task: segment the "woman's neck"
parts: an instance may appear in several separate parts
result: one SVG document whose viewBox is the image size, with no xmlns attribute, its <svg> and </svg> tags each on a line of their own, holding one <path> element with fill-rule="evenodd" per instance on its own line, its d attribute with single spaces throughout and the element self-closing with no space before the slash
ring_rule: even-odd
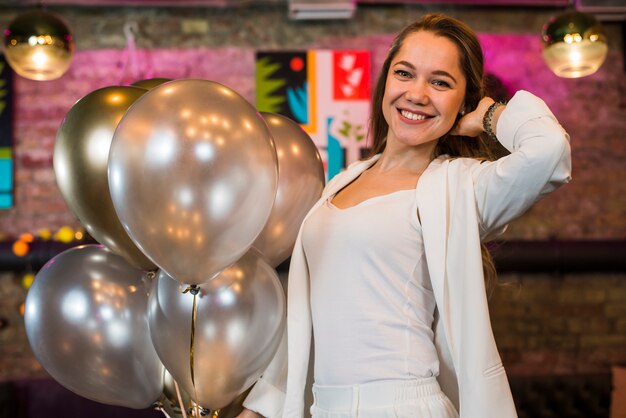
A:
<svg viewBox="0 0 626 418">
<path fill-rule="evenodd" d="M 387 143 L 385 148 L 376 164 L 377 168 L 380 172 L 402 170 L 400 171 L 423 172 L 433 159 L 436 141 L 433 141 L 428 143 L 415 146 L 409 146 L 402 144 L 394 144 Z"/>
</svg>

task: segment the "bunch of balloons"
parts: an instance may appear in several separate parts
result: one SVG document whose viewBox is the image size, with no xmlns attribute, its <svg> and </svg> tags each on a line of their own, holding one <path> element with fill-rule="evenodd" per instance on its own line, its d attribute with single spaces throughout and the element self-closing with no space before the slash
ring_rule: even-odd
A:
<svg viewBox="0 0 626 418">
<path fill-rule="evenodd" d="M 53 160 L 58 185 L 68 205 L 89 233 L 102 245 L 86 245 L 73 248 L 54 257 L 39 271 L 26 299 L 25 316 L 27 336 L 36 357 L 54 379 L 77 394 L 102 403 L 143 409 L 162 399 L 171 399 L 173 381 L 180 400 L 187 399 L 195 406 L 215 410 L 237 403 L 269 364 L 283 335 L 285 316 L 285 295 L 274 268 L 289 257 L 302 219 L 321 194 L 324 182 L 323 164 L 314 143 L 298 124 L 278 114 L 260 113 L 232 89 L 210 80 L 163 80 L 138 82 L 131 86 L 108 86 L 85 95 L 70 109 L 57 132 Z"/>
</svg>

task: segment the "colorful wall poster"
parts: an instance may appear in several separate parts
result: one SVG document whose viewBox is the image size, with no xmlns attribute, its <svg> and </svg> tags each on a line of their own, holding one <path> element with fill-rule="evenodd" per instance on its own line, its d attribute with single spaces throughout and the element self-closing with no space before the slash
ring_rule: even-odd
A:
<svg viewBox="0 0 626 418">
<path fill-rule="evenodd" d="M 369 51 L 331 50 L 309 50 L 307 51 L 258 51 L 256 58 L 256 104 L 259 111 L 279 113 L 288 117 L 299 123 L 311 137 L 317 146 L 324 161 L 328 181 L 347 165 L 367 154 L 366 143 L 367 125 L 370 114 L 370 58 Z"/>
<path fill-rule="evenodd" d="M 3 55 L 0 55 L 0 209 L 7 209 L 13 207 L 13 175 L 12 140 L 12 72 Z"/>
</svg>

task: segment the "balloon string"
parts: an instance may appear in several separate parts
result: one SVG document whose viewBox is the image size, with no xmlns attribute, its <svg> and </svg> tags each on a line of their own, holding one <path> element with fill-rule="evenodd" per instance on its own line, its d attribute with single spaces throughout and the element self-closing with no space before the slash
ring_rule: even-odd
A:
<svg viewBox="0 0 626 418">
<path fill-rule="evenodd" d="M 190 363 L 191 378 L 192 384 L 195 389 L 194 366 L 194 348 L 196 317 L 196 294 L 194 294 L 193 297 L 192 320 L 191 325 L 191 330 L 190 349 L 189 353 Z"/>
<path fill-rule="evenodd" d="M 176 393 L 179 404 L 182 414 L 182 418 L 187 418 L 186 409 L 186 408 L 182 400 L 182 398 L 179 387 L 176 381 L 174 379 L 175 390 L 176 388 Z"/>
<path fill-rule="evenodd" d="M 200 416 L 200 412 L 198 408 L 197 395 L 195 386 L 194 365 L 194 354 L 195 332 L 196 325 L 197 307 L 197 302 L 196 298 L 198 293 L 200 289 L 197 285 L 191 285 L 184 290 L 183 293 L 190 292 L 193 296 L 193 302 L 191 323 L 190 344 L 189 353 L 190 367 L 190 371 L 192 384 L 194 391 L 195 404 L 196 416 L 199 417 Z"/>
<path fill-rule="evenodd" d="M 164 414 L 166 418 L 172 418 L 165 410 L 164 408 L 158 407 L 159 408 L 155 408 L 160 411 Z M 185 416 L 184 418 L 186 418 Z"/>
</svg>

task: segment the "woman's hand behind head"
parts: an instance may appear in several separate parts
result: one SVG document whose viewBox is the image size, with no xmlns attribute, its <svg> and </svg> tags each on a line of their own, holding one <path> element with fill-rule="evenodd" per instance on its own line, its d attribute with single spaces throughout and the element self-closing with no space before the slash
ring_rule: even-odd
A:
<svg viewBox="0 0 626 418">
<path fill-rule="evenodd" d="M 453 135 L 473 137 L 476 137 L 484 132 L 483 123 L 483 119 L 486 112 L 489 107 L 495 101 L 489 97 L 483 97 L 479 103 L 476 109 L 468 113 L 467 113 L 458 120 L 453 128 L 450 132 Z"/>
</svg>

